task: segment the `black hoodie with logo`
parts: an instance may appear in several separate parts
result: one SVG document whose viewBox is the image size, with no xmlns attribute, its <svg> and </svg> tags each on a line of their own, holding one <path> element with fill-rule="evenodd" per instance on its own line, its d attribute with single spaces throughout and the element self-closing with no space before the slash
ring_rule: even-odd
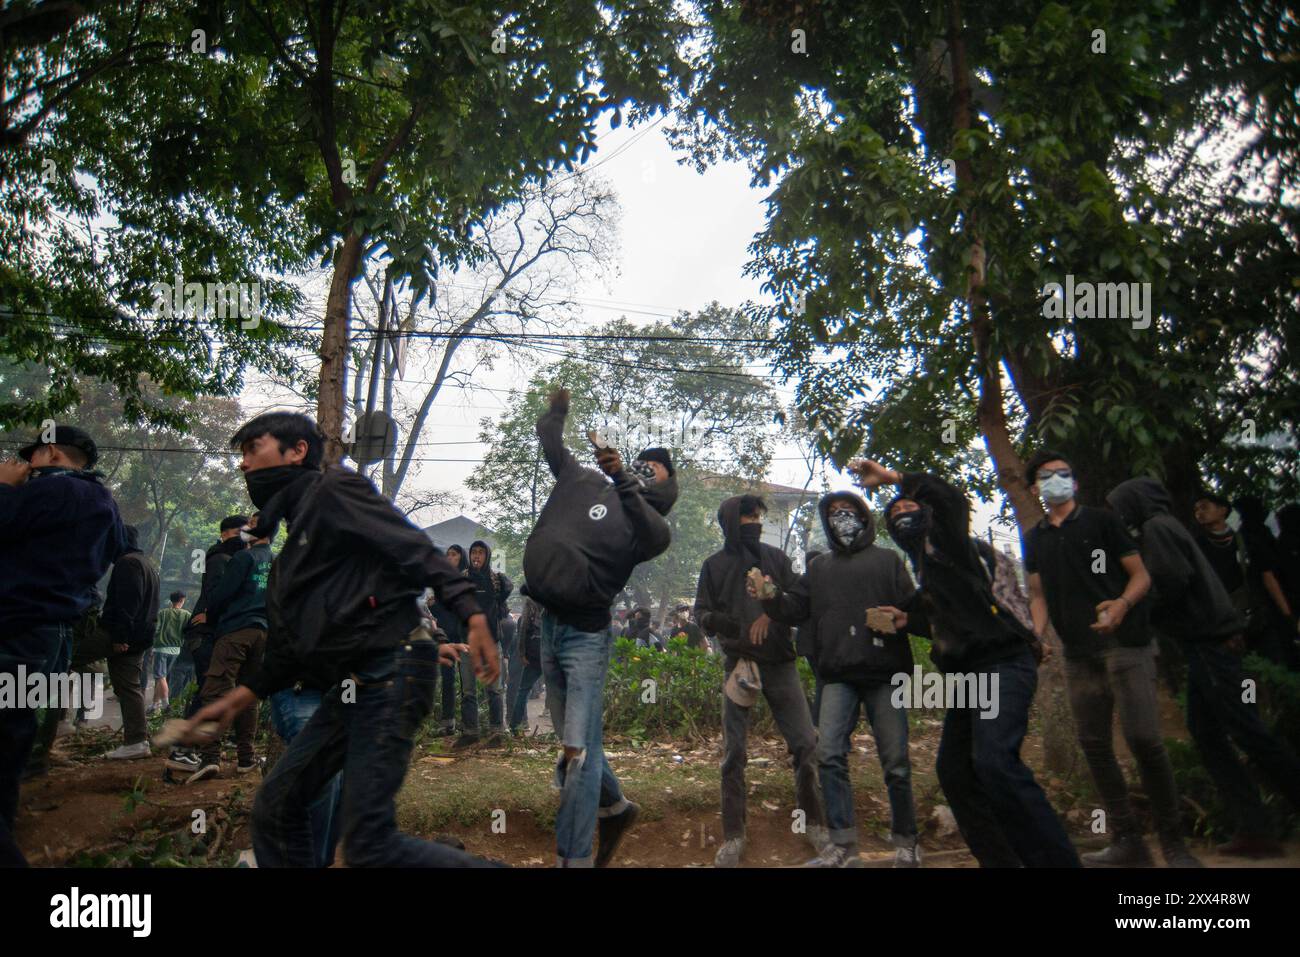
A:
<svg viewBox="0 0 1300 957">
<path fill-rule="evenodd" d="M 488 620 L 490 631 L 499 642 L 503 636 L 499 633 L 501 620 L 507 610 L 506 602 L 513 589 L 513 584 L 505 574 L 491 571 L 492 549 L 485 541 L 477 540 L 470 545 L 470 552 L 477 547 L 484 549 L 486 554 L 482 569 L 476 569 L 467 562 L 466 573 L 475 587 L 475 598 Z"/>
<path fill-rule="evenodd" d="M 875 545 L 876 529 L 872 513 L 860 496 L 849 492 L 831 492 L 819 501 L 819 514 L 830 548 L 814 558 L 796 584 L 762 605 L 774 619 L 809 629 L 819 677 L 829 683 L 849 681 L 889 681 L 894 674 L 911 672 L 913 661 L 906 630 L 892 635 L 869 631 L 866 626 L 866 609 L 883 605 L 906 606 L 915 594 L 916 588 L 900 556 L 894 551 Z M 829 507 L 836 501 L 850 502 L 863 523 L 863 529 L 847 544 L 841 542 L 829 525 Z"/>
<path fill-rule="evenodd" d="M 758 567 L 781 588 L 791 588 L 799 581 L 785 552 L 761 541 L 762 524 L 742 524 L 740 520 L 741 495 L 722 501 L 716 517 L 724 533 L 724 548 L 709 557 L 702 565 L 697 587 L 695 615 L 705 633 L 717 636 L 722 649 L 729 658 L 741 657 L 766 663 L 794 661 L 795 652 L 789 627 L 774 618 L 762 643 L 754 646 L 749 637 L 750 627 L 764 612 L 763 604 L 747 595 L 746 576 L 751 568 Z"/>
<path fill-rule="evenodd" d="M 1152 579 L 1151 624 L 1173 637 L 1201 641 L 1223 641 L 1245 630 L 1245 621 L 1235 607 L 1224 585 L 1190 532 L 1170 512 L 1172 501 L 1163 485 L 1151 477 L 1139 477 L 1122 483 L 1108 494 L 1107 503 L 1131 529 L 1135 529 L 1143 562 Z"/>
<path fill-rule="evenodd" d="M 677 485 L 673 476 L 645 487 L 624 470 L 610 480 L 603 472 L 582 466 L 564 446 L 563 433 L 568 407 L 556 405 L 538 419 L 536 427 L 546 461 L 557 481 L 526 543 L 523 562 L 527 594 L 567 625 L 590 633 L 609 627 L 611 602 L 622 591 L 636 566 L 665 552 L 671 543 L 671 531 L 664 518 L 677 498 Z"/>
</svg>

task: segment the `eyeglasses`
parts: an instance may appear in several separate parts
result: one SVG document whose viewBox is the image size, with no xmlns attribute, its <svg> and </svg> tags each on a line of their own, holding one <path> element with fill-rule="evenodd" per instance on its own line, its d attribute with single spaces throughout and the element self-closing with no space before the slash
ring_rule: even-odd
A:
<svg viewBox="0 0 1300 957">
<path fill-rule="evenodd" d="M 1058 469 L 1042 469 L 1037 474 L 1037 479 L 1041 481 L 1054 475 L 1068 479 L 1073 477 L 1072 469 L 1068 468 L 1062 468 Z"/>
</svg>

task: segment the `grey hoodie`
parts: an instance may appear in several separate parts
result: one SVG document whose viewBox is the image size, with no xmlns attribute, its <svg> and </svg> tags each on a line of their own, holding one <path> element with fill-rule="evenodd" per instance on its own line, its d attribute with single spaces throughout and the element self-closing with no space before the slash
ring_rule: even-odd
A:
<svg viewBox="0 0 1300 957">
<path fill-rule="evenodd" d="M 1152 578 L 1152 625 L 1173 637 L 1201 641 L 1224 640 L 1243 631 L 1245 625 L 1222 583 L 1191 534 L 1170 512 L 1171 498 L 1161 483 L 1151 477 L 1139 477 L 1122 483 L 1108 494 L 1107 503 L 1135 533 L 1139 543 L 1143 562 Z"/>
<path fill-rule="evenodd" d="M 818 674 L 825 682 L 873 680 L 887 681 L 896 673 L 912 671 L 913 661 L 907 634 L 886 635 L 869 632 L 865 624 L 867 608 L 885 605 L 900 607 L 911 600 L 917 590 L 899 554 L 874 544 L 876 531 L 873 514 L 859 495 L 848 492 L 831 492 L 819 501 L 819 512 L 830 549 L 816 557 L 795 585 L 762 605 L 773 619 L 811 629 Z M 863 520 L 864 529 L 846 546 L 832 532 L 828 519 L 830 505 L 838 500 L 850 502 Z"/>
</svg>

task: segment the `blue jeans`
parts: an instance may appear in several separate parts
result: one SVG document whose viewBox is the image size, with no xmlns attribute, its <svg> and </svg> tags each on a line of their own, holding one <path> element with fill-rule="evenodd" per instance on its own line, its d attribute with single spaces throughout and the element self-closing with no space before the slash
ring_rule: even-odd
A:
<svg viewBox="0 0 1300 957">
<path fill-rule="evenodd" d="M 551 717 L 562 746 L 578 750 L 571 760 L 562 751 L 557 763 L 555 783 L 562 790 L 556 819 L 557 865 L 575 867 L 591 866 L 594 834 L 598 817 L 617 815 L 629 806 L 603 752 L 603 693 L 613 641 L 611 630 L 584 632 L 562 623 L 546 611 L 541 622 L 541 653 L 543 674 L 553 694 Z"/>
<path fill-rule="evenodd" d="M 72 629 L 70 624 L 54 624 L 35 627 L 18 634 L 0 638 L 0 675 L 8 675 L 20 697 L 16 707 L 0 707 L 0 867 L 22 867 L 28 865 L 14 838 L 14 828 L 19 796 L 19 783 L 37 733 L 37 710 L 21 706 L 25 703 L 26 683 L 18 684 L 18 669 L 22 665 L 27 675 L 50 672 L 64 652 L 60 650 L 70 646 Z M 66 670 L 68 664 L 64 658 L 61 670 Z"/>
<path fill-rule="evenodd" d="M 352 676 L 355 701 L 345 704 L 343 682 L 324 694 L 321 704 L 290 744 L 256 794 L 252 818 L 252 840 L 259 867 L 293 866 L 311 867 L 317 862 L 309 808 L 334 776 L 343 771 L 340 832 L 348 867 L 466 867 L 491 865 L 461 850 L 399 833 L 394 805 L 413 751 L 413 736 L 433 706 L 438 666 L 437 646 L 433 641 L 404 639 L 396 647 L 367 655 Z"/>
<path fill-rule="evenodd" d="M 169 691 L 172 697 L 178 697 L 183 694 L 188 686 L 195 678 L 195 661 L 192 653 L 183 648 L 173 663 L 168 675 Z"/>
<path fill-rule="evenodd" d="M 324 789 L 308 807 L 317 867 L 327 867 L 333 862 L 339 835 L 339 821 L 337 812 L 342 792 L 342 775 L 337 773 L 326 785 Z M 296 692 L 292 689 L 284 689 L 270 696 L 272 726 L 287 745 L 304 728 L 321 703 L 323 695 L 320 690 L 306 689 Z"/>
<path fill-rule="evenodd" d="M 526 663 L 520 657 L 519 664 L 521 676 L 518 681 L 510 712 L 511 718 L 511 731 L 528 724 L 527 704 L 530 692 L 543 673 L 541 667 Z"/>
<path fill-rule="evenodd" d="M 891 703 L 892 686 L 886 681 L 830 682 L 823 686 L 817 755 L 830 839 L 837 844 L 851 846 L 858 843 L 848 759 L 851 748 L 851 735 L 857 723 L 860 704 L 864 708 L 874 736 L 891 806 L 892 834 L 895 845 L 911 846 L 916 842 L 917 832 L 908 746 L 908 714 L 906 708 L 895 708 Z"/>
<path fill-rule="evenodd" d="M 1011 658 L 989 664 L 985 670 L 998 675 L 999 709 L 995 718 L 985 718 L 973 707 L 947 710 L 936 763 L 937 776 L 964 839 L 982 867 L 1081 867 L 1073 845 L 1031 770 L 1021 761 L 1020 748 L 1027 730 L 1028 714 L 1037 686 L 1037 664 L 1028 649 Z"/>
</svg>

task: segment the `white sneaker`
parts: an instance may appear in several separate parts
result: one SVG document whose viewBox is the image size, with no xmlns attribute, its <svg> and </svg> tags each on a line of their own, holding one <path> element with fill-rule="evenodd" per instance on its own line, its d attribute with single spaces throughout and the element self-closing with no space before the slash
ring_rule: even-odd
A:
<svg viewBox="0 0 1300 957">
<path fill-rule="evenodd" d="M 715 856 L 714 866 L 721 868 L 734 868 L 739 867 L 745 846 L 745 840 L 741 838 L 725 840 Z"/>
<path fill-rule="evenodd" d="M 151 749 L 148 741 L 142 741 L 134 744 L 123 745 L 105 755 L 108 760 L 127 760 L 149 758 L 151 754 Z"/>
<path fill-rule="evenodd" d="M 814 851 L 819 853 L 830 843 L 829 830 L 826 826 L 820 825 L 813 825 L 807 827 L 805 834 L 806 839 Z"/>
<path fill-rule="evenodd" d="M 897 846 L 894 867 L 899 868 L 916 868 L 921 866 L 922 856 L 918 842 L 909 846 Z"/>
<path fill-rule="evenodd" d="M 863 866 L 861 858 L 857 854 L 856 847 L 828 843 L 817 857 L 805 863 L 802 867 L 815 868 L 850 868 Z"/>
</svg>

